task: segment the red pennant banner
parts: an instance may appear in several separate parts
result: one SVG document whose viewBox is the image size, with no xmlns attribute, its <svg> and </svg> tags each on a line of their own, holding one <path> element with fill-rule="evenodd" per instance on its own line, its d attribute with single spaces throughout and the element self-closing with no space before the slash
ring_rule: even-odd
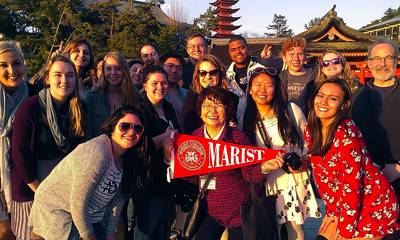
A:
<svg viewBox="0 0 400 240">
<path fill-rule="evenodd" d="M 201 175 L 209 173 L 244 167 L 250 165 L 261 163 L 267 160 L 273 159 L 281 150 L 273 150 L 269 149 L 235 144 L 193 136 L 181 134 L 175 134 L 175 141 L 173 153 L 173 178 L 179 178 L 197 175 Z"/>
</svg>

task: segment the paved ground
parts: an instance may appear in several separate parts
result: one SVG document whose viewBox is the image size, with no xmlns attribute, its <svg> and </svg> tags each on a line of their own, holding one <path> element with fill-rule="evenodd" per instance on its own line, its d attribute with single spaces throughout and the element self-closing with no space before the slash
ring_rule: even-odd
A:
<svg viewBox="0 0 400 240">
<path fill-rule="evenodd" d="M 316 237 L 323 217 L 319 218 L 310 218 L 306 219 L 304 226 L 305 236 L 305 240 L 315 240 Z M 326 215 L 325 214 L 325 207 L 322 201 L 323 200 L 318 199 L 318 203 L 322 212 L 322 216 Z"/>
</svg>

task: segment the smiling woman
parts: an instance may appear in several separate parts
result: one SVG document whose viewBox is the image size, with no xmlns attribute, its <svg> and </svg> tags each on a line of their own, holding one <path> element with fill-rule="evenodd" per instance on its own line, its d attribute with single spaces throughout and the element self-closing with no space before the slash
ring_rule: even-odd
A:
<svg viewBox="0 0 400 240">
<path fill-rule="evenodd" d="M 101 134 L 101 130 L 100 128 L 105 119 L 119 106 L 123 104 L 135 105 L 141 100 L 130 78 L 128 63 L 123 55 L 118 52 L 110 52 L 105 55 L 103 61 L 102 72 L 100 80 L 99 88 L 90 90 L 87 94 L 85 101 L 87 105 L 88 113 L 88 137 L 91 138 L 95 137 Z"/>
<path fill-rule="evenodd" d="M 11 203 L 11 169 L 10 150 L 11 134 L 15 113 L 20 104 L 28 97 L 28 85 L 24 80 L 26 73 L 23 56 L 20 50 L 17 46 L 15 42 L 9 41 L 0 41 L 0 150 L 1 154 L 0 161 L 0 169 L 1 189 L 4 189 L 1 193 L 0 210 L 0 239 L 11 239 L 10 221 L 8 215 Z"/>
<path fill-rule="evenodd" d="M 29 222 L 33 229 L 33 239 L 56 239 L 65 240 L 70 239 L 74 240 L 81 239 L 116 239 L 116 227 L 126 198 L 146 189 L 150 180 L 150 156 L 153 152 L 153 146 L 143 125 L 144 120 L 140 110 L 127 105 L 117 108 L 111 116 L 105 122 L 102 129 L 104 134 L 80 145 L 66 157 L 42 183 L 37 190 Z"/>
<path fill-rule="evenodd" d="M 18 239 L 29 239 L 30 230 L 27 226 L 27 221 L 33 200 L 35 192 L 40 184 L 65 155 L 69 153 L 78 143 L 82 142 L 85 135 L 84 113 L 78 93 L 77 75 L 73 64 L 69 58 L 60 55 L 52 58 L 46 71 L 45 82 L 48 87 L 40 91 L 38 95 L 33 96 L 24 101 L 18 109 L 16 113 L 13 128 L 13 132 L 11 141 L 12 145 L 11 157 L 13 166 L 11 174 L 11 182 L 13 190 L 10 210 L 11 214 L 11 223 L 13 231 Z"/>
<path fill-rule="evenodd" d="M 373 162 L 368 152 L 360 131 L 351 119 L 346 118 L 350 108 L 351 90 L 348 84 L 341 78 L 329 78 L 317 86 L 316 91 L 312 99 L 312 106 L 308 119 L 308 127 L 305 134 L 313 172 L 320 195 L 326 206 L 326 214 L 318 233 L 328 239 L 381 239 L 399 229 L 397 222 L 399 207 L 395 193 L 387 179 Z"/>
<path fill-rule="evenodd" d="M 63 53 L 68 55 L 71 60 L 74 64 L 79 80 L 78 82 L 79 86 L 80 95 L 83 99 L 85 97 L 87 92 L 91 89 L 93 84 L 89 76 L 89 70 L 93 67 L 94 59 L 92 47 L 88 40 L 84 39 L 76 39 L 70 41 L 64 49 Z"/>
</svg>

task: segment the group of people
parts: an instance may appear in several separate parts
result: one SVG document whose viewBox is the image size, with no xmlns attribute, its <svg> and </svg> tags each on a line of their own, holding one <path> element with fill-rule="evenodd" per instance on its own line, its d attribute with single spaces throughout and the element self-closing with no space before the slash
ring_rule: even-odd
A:
<svg viewBox="0 0 400 240">
<path fill-rule="evenodd" d="M 202 216 L 195 239 L 220 239 L 225 230 L 231 240 L 247 239 L 243 232 L 240 210 L 250 199 L 250 184 L 256 186 L 258 195 L 274 197 L 276 230 L 282 238 L 304 240 L 305 234 L 302 226 L 307 217 L 322 217 L 316 197 L 321 198 L 327 208 L 319 231 L 318 239 L 399 239 L 400 159 L 400 123 L 397 118 L 400 95 L 399 79 L 395 75 L 399 53 L 395 42 L 383 39 L 375 41 L 368 50 L 368 64 L 374 78 L 363 85 L 351 75 L 349 66 L 342 54 L 332 50 L 324 50 L 316 65 L 305 65 L 305 39 L 290 37 L 282 43 L 281 57 L 272 57 L 264 53 L 267 58 L 250 56 L 250 50 L 245 38 L 235 35 L 229 40 L 228 49 L 232 63 L 227 69 L 216 56 L 208 53 L 208 41 L 200 34 L 193 34 L 187 38 L 186 50 L 189 57 L 185 58 L 175 51 L 160 56 L 154 46 L 147 44 L 142 47 L 139 59 L 128 60 L 119 52 L 109 52 L 95 63 L 93 49 L 86 39 L 72 40 L 46 63 L 41 74 L 28 82 L 24 56 L 14 41 L 0 41 L 0 178 L 1 182 L 0 239 L 35 240 L 116 239 L 169 239 L 175 230 L 182 230 L 186 215 L 183 206 L 189 201 L 184 196 L 196 196 L 207 175 L 167 181 L 167 169 L 171 161 L 169 152 L 175 132 L 238 144 L 281 150 L 274 158 L 246 167 L 212 173 L 201 206 Z M 285 160 L 284 153 L 295 153 L 301 158 L 301 168 L 293 169 Z"/>
</svg>

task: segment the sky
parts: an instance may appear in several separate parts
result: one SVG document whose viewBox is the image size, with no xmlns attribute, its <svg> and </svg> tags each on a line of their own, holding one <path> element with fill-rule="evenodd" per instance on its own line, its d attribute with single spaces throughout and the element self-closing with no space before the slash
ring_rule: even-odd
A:
<svg viewBox="0 0 400 240">
<path fill-rule="evenodd" d="M 233 24 L 238 25 L 242 25 L 235 33 L 249 32 L 261 35 L 267 31 L 266 26 L 272 23 L 274 14 L 280 14 L 286 16 L 288 26 L 297 34 L 305 31 L 304 24 L 315 17 L 322 17 L 336 4 L 336 11 L 339 17 L 343 19 L 347 26 L 358 29 L 374 20 L 381 18 L 384 14 L 384 11 L 390 7 L 397 9 L 400 5 L 400 0 L 240 0 L 233 8 L 239 8 L 241 9 L 232 16 L 242 17 Z M 186 12 L 190 23 L 198 16 L 206 11 L 210 3 L 216 0 L 166 0 L 162 8 L 167 12 L 171 2 L 178 2 Z"/>
</svg>

